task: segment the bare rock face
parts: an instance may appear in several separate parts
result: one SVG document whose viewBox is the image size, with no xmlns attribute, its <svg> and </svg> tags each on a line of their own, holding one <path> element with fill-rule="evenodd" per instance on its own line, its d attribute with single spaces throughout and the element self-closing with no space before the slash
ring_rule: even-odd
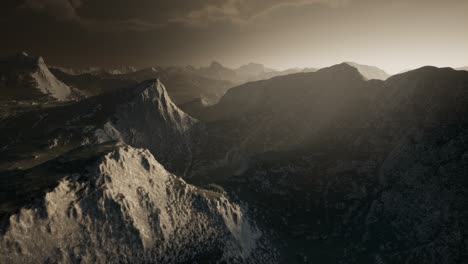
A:
<svg viewBox="0 0 468 264">
<path fill-rule="evenodd" d="M 195 123 L 194 119 L 187 115 L 176 106 L 172 101 L 164 87 L 159 81 L 151 81 L 142 83 L 137 89 L 137 94 L 131 99 L 117 106 L 113 115 L 105 125 L 115 128 L 110 130 L 105 127 L 103 131 L 110 140 L 121 140 L 135 147 L 144 147 L 150 149 L 157 159 L 164 163 L 166 167 L 173 169 L 178 168 L 182 168 L 177 171 L 184 175 L 186 170 L 189 168 L 191 160 L 191 139 L 189 131 Z M 101 137 L 97 136 L 98 141 L 102 141 Z"/>
<path fill-rule="evenodd" d="M 0 168 L 27 168 L 48 160 L 80 146 L 111 141 L 122 141 L 134 147 L 148 148 L 167 169 L 180 175 L 184 175 L 191 165 L 192 156 L 191 147 L 191 130 L 197 121 L 182 111 L 173 103 L 163 85 L 158 80 L 149 80 L 136 86 L 118 90 L 114 92 L 86 99 L 79 102 L 59 107 L 29 112 L 17 117 L 6 120 L 0 124 L 1 128 L 9 128 L 0 137 L 4 143 L 0 151 Z M 34 129 L 23 129 L 30 125 Z"/>
<path fill-rule="evenodd" d="M 56 79 L 54 75 L 50 72 L 42 57 L 33 57 L 23 52 L 17 55 L 0 59 L 0 86 L 1 90 L 0 97 L 16 100 L 31 99 L 36 99 L 38 100 L 44 97 L 54 100 L 61 101 L 66 101 L 71 99 L 72 91 L 67 85 Z"/>
<path fill-rule="evenodd" d="M 134 148 L 127 146 L 117 146 L 107 154 L 91 153 L 87 150 L 76 151 L 25 172 L 30 177 L 43 180 L 52 178 L 57 179 L 54 188 L 44 188 L 44 193 L 33 198 L 34 202 L 21 204 L 21 209 L 9 217 L 6 230 L 0 235 L 0 263 L 6 263 L 197 263 L 214 262 L 241 263 L 271 263 L 275 261 L 272 251 L 267 253 L 266 242 L 261 231 L 252 223 L 241 206 L 231 202 L 224 194 L 200 189 L 188 184 L 165 170 L 163 166 L 157 162 L 148 150 Z M 17 189 L 26 192 L 25 188 Z"/>
</svg>

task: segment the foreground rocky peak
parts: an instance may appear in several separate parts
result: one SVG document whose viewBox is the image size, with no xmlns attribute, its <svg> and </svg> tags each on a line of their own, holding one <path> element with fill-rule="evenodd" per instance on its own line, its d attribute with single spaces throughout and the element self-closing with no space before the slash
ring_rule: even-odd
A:
<svg viewBox="0 0 468 264">
<path fill-rule="evenodd" d="M 67 85 L 56 79 L 54 75 L 50 72 L 42 57 L 33 57 L 23 52 L 12 56 L 0 59 L 0 82 L 1 96 L 6 99 L 21 100 L 28 100 L 33 99 L 40 100 L 46 98 L 61 101 L 65 101 L 71 99 L 72 91 Z"/>
<path fill-rule="evenodd" d="M 6 230 L 0 236 L 0 262 L 5 263 L 108 263 L 117 261 L 121 263 L 184 263 L 203 262 L 208 259 L 212 262 L 245 263 L 270 263 L 274 260 L 272 253 L 266 251 L 266 242 L 261 232 L 246 215 L 246 211 L 240 205 L 233 203 L 222 193 L 200 189 L 189 184 L 169 173 L 154 158 L 149 151 L 123 145 L 112 147 L 108 153 L 88 148 L 77 150 L 63 157 L 27 171 L 31 181 L 41 181 L 54 178 L 56 182 L 52 189 L 44 189 L 45 193 L 37 196 L 32 204 L 23 204 L 20 210 L 9 217 Z M 102 144 L 95 147 L 102 148 Z"/>
</svg>

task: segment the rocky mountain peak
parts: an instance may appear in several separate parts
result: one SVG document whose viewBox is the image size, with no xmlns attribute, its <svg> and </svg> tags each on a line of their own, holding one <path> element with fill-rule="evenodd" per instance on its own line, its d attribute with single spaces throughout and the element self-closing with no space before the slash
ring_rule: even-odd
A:
<svg viewBox="0 0 468 264">
<path fill-rule="evenodd" d="M 37 100 L 47 98 L 50 100 L 65 101 L 70 99 L 72 92 L 71 88 L 55 78 L 55 77 L 50 71 L 42 57 L 33 57 L 24 52 L 22 52 L 15 55 L 0 59 L 0 76 L 2 76 L 0 83 L 0 89 L 5 90 L 2 94 L 3 97 L 17 100 L 21 100 L 25 99 L 30 100 Z"/>
<path fill-rule="evenodd" d="M 273 254 L 264 251 L 262 233 L 248 217 L 245 210 L 239 205 L 231 202 L 224 194 L 197 188 L 168 172 L 155 159 L 149 151 L 123 145 L 117 146 L 98 145 L 93 148 L 84 148 L 69 154 L 64 158 L 52 161 L 24 173 L 29 180 L 40 182 L 49 181 L 51 185 L 35 187 L 31 189 L 43 188 L 32 197 L 34 202 L 22 208 L 7 219 L 9 228 L 2 236 L 0 242 L 0 261 L 7 263 L 25 263 L 30 262 L 29 256 L 34 256 L 36 262 L 48 262 L 75 263 L 77 258 L 86 263 L 90 262 L 107 263 L 122 259 L 130 263 L 153 262 L 176 263 L 201 261 L 207 254 L 221 262 L 237 258 L 241 262 L 266 263 L 271 260 Z M 20 191 L 24 192 L 32 187 L 21 186 Z M 86 250 L 81 250 L 84 241 L 86 241 Z M 50 172 L 44 175 L 41 170 Z"/>
</svg>

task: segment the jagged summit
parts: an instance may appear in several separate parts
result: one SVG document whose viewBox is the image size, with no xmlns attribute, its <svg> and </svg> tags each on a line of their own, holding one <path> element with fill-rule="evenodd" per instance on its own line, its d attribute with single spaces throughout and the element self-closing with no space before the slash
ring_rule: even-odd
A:
<svg viewBox="0 0 468 264">
<path fill-rule="evenodd" d="M 55 77 L 49 70 L 42 57 L 34 57 L 29 55 L 25 52 L 22 52 L 15 55 L 3 58 L 0 59 L 0 98 L 18 100 L 40 100 L 49 99 L 61 101 L 66 101 L 71 99 L 72 92 L 71 88 L 55 78 Z"/>
<path fill-rule="evenodd" d="M 123 145 L 117 146 L 110 144 L 81 149 L 70 154 L 65 158 L 60 158 L 14 176 L 27 178 L 29 182 L 38 182 L 40 186 L 12 186 L 11 194 L 16 189 L 22 193 L 31 190 L 35 193 L 27 203 L 5 220 L 8 224 L 0 237 L 0 263 L 30 263 L 34 262 L 75 263 L 111 263 L 115 262 L 130 263 L 188 263 L 201 262 L 207 256 L 220 262 L 241 263 L 271 263 L 274 254 L 268 252 L 261 232 L 248 217 L 245 210 L 239 205 L 231 202 L 224 194 L 197 188 L 168 172 L 151 154 L 148 150 L 138 149 Z M 2 199 L 2 205 L 9 201 Z"/>
<path fill-rule="evenodd" d="M 28 113 L 20 117 L 5 120 L 2 125 L 15 131 L 26 124 L 34 124 L 35 130 L 25 130 L 19 136 L 15 133 L 2 133 L 1 140 L 6 143 L 14 139 L 14 144 L 9 144 L 4 148 L 0 150 L 0 156 L 4 157 L 0 163 L 0 167 L 22 167 L 24 162 L 30 166 L 50 159 L 50 155 L 46 154 L 52 150 L 61 153 L 79 146 L 118 140 L 136 147 L 148 148 L 168 170 L 175 171 L 182 176 L 189 167 L 191 158 L 190 132 L 196 121 L 181 110 L 173 103 L 161 82 L 157 80 L 148 80 L 136 86 L 117 90 L 112 92 L 89 98 L 76 103 L 54 108 Z M 36 158 L 19 158 L 15 164 L 9 164 L 7 157 L 13 155 L 23 155 L 28 157 L 24 152 L 29 149 L 34 149 Z M 43 116 L 48 116 L 47 120 L 43 122 Z"/>
</svg>

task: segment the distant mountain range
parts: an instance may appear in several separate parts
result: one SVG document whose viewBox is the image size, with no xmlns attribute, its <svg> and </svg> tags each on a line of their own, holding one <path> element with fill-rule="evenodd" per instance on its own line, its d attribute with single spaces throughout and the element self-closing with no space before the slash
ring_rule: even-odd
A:
<svg viewBox="0 0 468 264">
<path fill-rule="evenodd" d="M 167 89 L 176 104 L 180 105 L 201 97 L 210 104 L 216 103 L 219 99 L 233 84 L 227 81 L 217 80 L 202 77 L 180 68 L 148 68 L 124 74 L 94 73 L 90 73 L 75 75 L 68 74 L 55 67 L 52 71 L 58 78 L 69 85 L 78 89 L 87 96 L 93 96 L 114 90 L 118 88 L 127 87 L 149 79 L 158 79 L 167 84 Z"/>
<path fill-rule="evenodd" d="M 236 69 L 230 69 L 217 62 L 213 62 L 207 67 L 196 68 L 191 66 L 183 67 L 153 67 L 137 70 L 133 67 L 123 67 L 116 69 L 111 69 L 91 68 L 83 70 L 76 70 L 57 67 L 52 68 L 52 73 L 69 86 L 77 88 L 84 96 L 93 96 L 116 88 L 134 85 L 138 82 L 150 79 L 158 78 L 167 85 L 167 89 L 176 104 L 181 105 L 200 99 L 204 101 L 207 105 L 215 104 L 228 89 L 237 85 L 249 82 L 273 78 L 274 77 L 297 73 L 312 72 L 317 70 L 313 68 L 297 68 L 280 71 L 268 68 L 261 64 L 251 63 L 242 66 Z M 389 77 L 384 71 L 372 66 L 362 65 L 349 62 L 348 64 L 358 69 L 366 79 L 379 79 L 384 80 Z"/>
<path fill-rule="evenodd" d="M 0 173 L 0 263 L 29 263 L 32 255 L 35 262 L 70 263 L 154 263 L 354 263 L 358 264 L 393 263 L 463 263 L 466 258 L 468 199 L 468 72 L 449 68 L 423 67 L 390 77 L 378 68 L 348 62 L 313 71 L 294 69 L 284 75 L 258 64 L 250 64 L 233 70 L 216 63 L 204 68 L 183 67 L 130 70 L 124 73 L 97 71 L 90 73 L 75 73 L 56 68 L 49 71 L 42 59 L 21 54 L 1 60 Z M 238 85 L 234 82 L 250 79 L 254 80 Z M 270 76 L 258 81 L 259 76 Z"/>
<path fill-rule="evenodd" d="M 242 84 L 247 82 L 260 80 L 267 79 L 278 76 L 296 73 L 301 72 L 311 72 L 317 70 L 312 68 L 304 68 L 306 69 L 297 68 L 280 71 L 268 68 L 261 64 L 255 63 L 250 63 L 242 66 L 236 69 L 231 69 L 224 66 L 218 62 L 213 62 L 207 67 L 195 68 L 189 65 L 186 69 L 198 75 L 213 79 L 229 81 L 236 84 Z"/>
</svg>

